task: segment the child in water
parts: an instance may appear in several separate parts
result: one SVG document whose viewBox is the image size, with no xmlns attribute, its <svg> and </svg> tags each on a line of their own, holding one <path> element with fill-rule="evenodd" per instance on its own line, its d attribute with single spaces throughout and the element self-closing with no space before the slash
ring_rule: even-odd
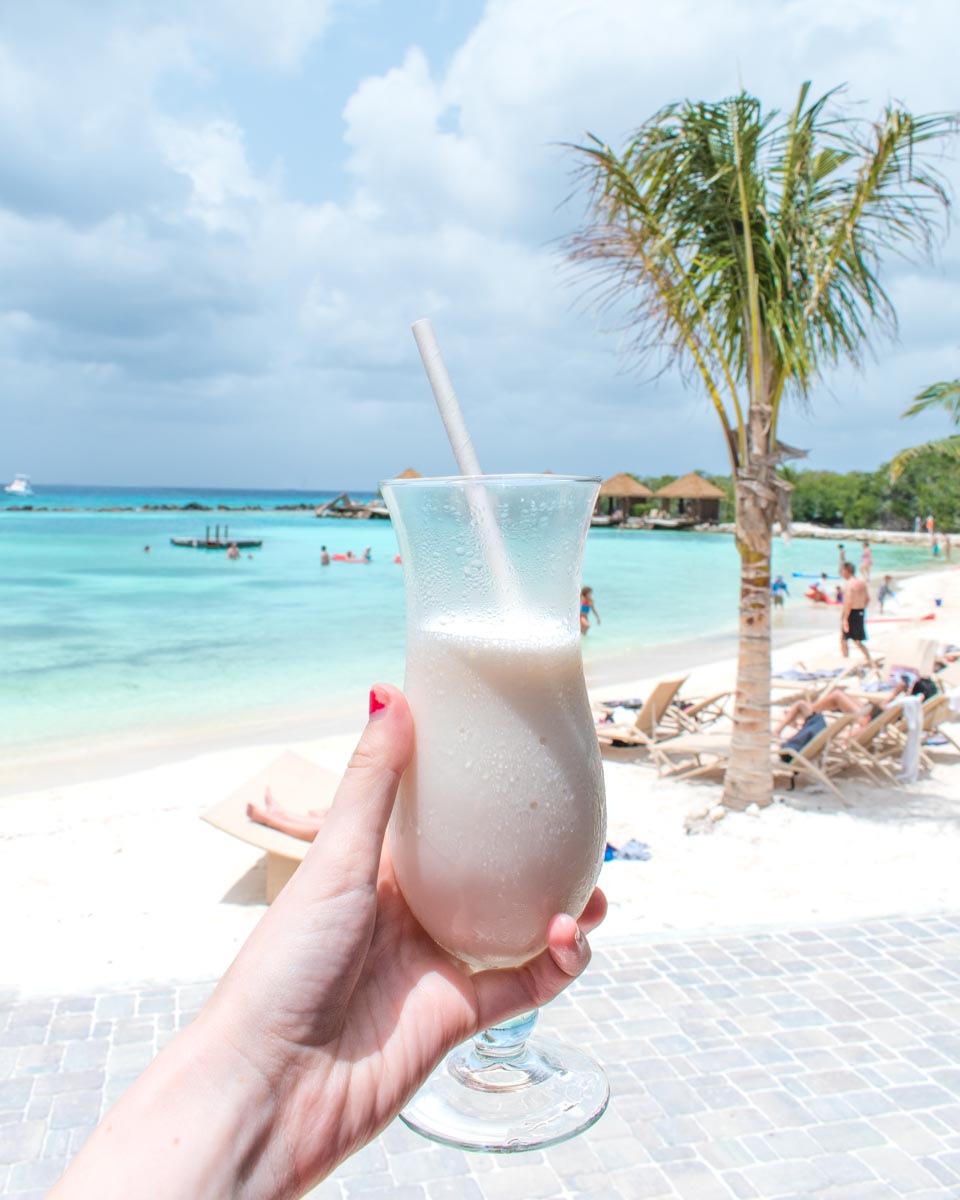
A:
<svg viewBox="0 0 960 1200">
<path fill-rule="evenodd" d="M 581 634 L 585 635 L 589 631 L 590 625 L 590 613 L 592 612 L 598 625 L 601 623 L 599 615 L 595 607 L 592 596 L 592 589 L 589 587 L 582 587 L 580 595 L 580 622 Z"/>
</svg>

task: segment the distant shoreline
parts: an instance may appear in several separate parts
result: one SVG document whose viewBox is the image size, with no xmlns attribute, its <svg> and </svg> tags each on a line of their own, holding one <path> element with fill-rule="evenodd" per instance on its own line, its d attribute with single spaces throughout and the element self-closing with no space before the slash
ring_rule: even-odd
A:
<svg viewBox="0 0 960 1200">
<path fill-rule="evenodd" d="M 0 512 L 59 514 L 77 513 L 92 514 L 141 514 L 175 512 L 192 513 L 257 513 L 263 515 L 274 513 L 315 513 L 326 501 L 319 500 L 310 502 L 231 505 L 220 503 L 210 505 L 195 501 L 179 504 L 166 503 L 158 504 L 97 506 L 0 505 Z M 790 536 L 799 539 L 815 539 L 860 543 L 864 540 L 876 543 L 915 546 L 931 546 L 930 535 L 925 532 L 915 533 L 910 530 L 837 528 L 804 523 L 791 526 Z M 689 532 L 733 536 L 736 528 L 730 522 L 716 525 L 698 525 Z M 627 534 L 658 534 L 659 530 L 622 527 L 615 532 Z M 960 537 L 951 531 L 936 530 L 938 536 Z M 356 497 L 361 500 L 375 493 L 355 491 Z"/>
<path fill-rule="evenodd" d="M 222 504 L 208 505 L 197 502 L 190 502 L 183 504 L 153 504 L 122 506 L 105 506 L 89 507 L 69 506 L 5 505 L 0 511 L 23 513 L 138 513 L 161 512 L 231 512 L 244 513 L 257 512 L 261 513 L 303 511 L 311 512 L 322 506 L 323 501 L 292 503 L 269 505 L 240 505 L 234 506 Z"/>
</svg>

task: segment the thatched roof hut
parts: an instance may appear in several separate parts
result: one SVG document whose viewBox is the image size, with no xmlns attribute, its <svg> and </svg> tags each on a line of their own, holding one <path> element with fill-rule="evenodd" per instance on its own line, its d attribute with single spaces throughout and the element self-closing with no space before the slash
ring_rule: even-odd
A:
<svg viewBox="0 0 960 1200">
<path fill-rule="evenodd" d="M 600 497 L 639 499 L 650 498 L 653 494 L 647 487 L 632 476 L 625 473 L 620 473 L 608 479 L 602 483 L 599 492 Z"/>
<path fill-rule="evenodd" d="M 412 467 L 408 467 L 402 472 L 395 476 L 396 479 L 410 479 L 423 478 L 422 474 Z"/>
<path fill-rule="evenodd" d="M 652 493 L 656 498 L 668 501 L 676 500 L 678 504 L 677 510 L 678 514 L 691 516 L 698 522 L 719 521 L 719 502 L 725 498 L 725 493 L 718 487 L 695 472 L 691 472 Z"/>
<path fill-rule="evenodd" d="M 598 523 L 614 523 L 630 516 L 632 502 L 650 498 L 652 494 L 649 488 L 628 474 L 621 473 L 604 481 L 598 492 L 597 513 L 607 512 L 611 516 Z"/>
</svg>

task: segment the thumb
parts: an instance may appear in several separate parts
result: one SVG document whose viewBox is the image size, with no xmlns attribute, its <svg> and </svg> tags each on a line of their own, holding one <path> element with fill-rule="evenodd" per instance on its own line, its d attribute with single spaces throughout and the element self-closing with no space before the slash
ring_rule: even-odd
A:
<svg viewBox="0 0 960 1200">
<path fill-rule="evenodd" d="M 385 829 L 394 803 L 400 779 L 411 759 L 414 747 L 414 724 L 406 699 L 400 690 L 388 684 L 377 684 L 370 691 L 370 718 L 351 758 L 320 832 L 297 874 L 306 876 L 314 895 L 338 892 L 354 887 L 376 884 Z"/>
</svg>

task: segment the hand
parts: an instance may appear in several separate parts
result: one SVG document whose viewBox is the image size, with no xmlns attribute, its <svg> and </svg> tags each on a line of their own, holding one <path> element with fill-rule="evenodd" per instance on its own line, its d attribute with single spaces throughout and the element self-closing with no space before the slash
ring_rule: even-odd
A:
<svg viewBox="0 0 960 1200">
<path fill-rule="evenodd" d="M 321 832 L 296 872 L 248 940 L 197 1020 L 165 1050 L 97 1131 L 55 1193 L 57 1199 L 179 1195 L 297 1197 L 385 1127 L 449 1049 L 482 1029 L 553 999 L 589 963 L 589 948 L 583 935 L 603 919 L 607 902 L 597 889 L 579 918 L 558 913 L 547 926 L 547 950 L 522 967 L 472 973 L 430 941 L 401 897 L 383 838 L 400 779 L 413 751 L 413 721 L 400 691 L 380 684 L 371 695 L 378 704 L 352 758 Z M 116 1151 L 130 1145 L 129 1172 Z"/>
<path fill-rule="evenodd" d="M 225 1020 L 224 1032 L 278 1091 L 286 1145 L 297 1180 L 308 1185 L 383 1129 L 450 1048 L 482 1029 L 552 999 L 588 964 L 589 950 L 573 915 L 556 915 L 547 930 L 548 950 L 520 969 L 469 973 L 425 935 L 401 896 L 383 838 L 400 777 L 412 754 L 414 730 L 406 700 L 399 691 L 379 684 L 374 693 L 383 707 L 374 714 L 355 752 L 321 834 L 220 985 L 223 995 L 215 998 Z M 605 915 L 605 899 L 597 891 L 580 918 L 583 929 L 593 928 Z"/>
</svg>

